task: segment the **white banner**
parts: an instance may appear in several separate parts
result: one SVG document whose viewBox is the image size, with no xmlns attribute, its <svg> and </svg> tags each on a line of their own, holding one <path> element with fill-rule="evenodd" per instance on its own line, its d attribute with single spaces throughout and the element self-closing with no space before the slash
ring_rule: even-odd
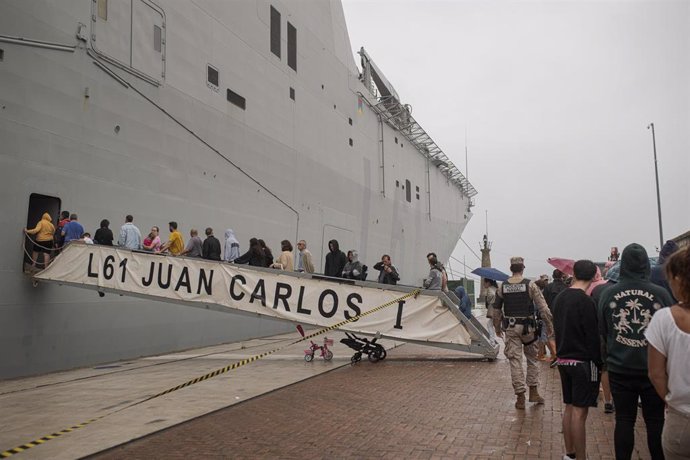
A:
<svg viewBox="0 0 690 460">
<path fill-rule="evenodd" d="M 151 297 L 156 300 L 172 300 L 191 304 L 216 305 L 305 324 L 327 327 L 404 296 L 406 292 L 302 277 L 287 272 L 258 270 L 251 267 L 191 258 L 181 258 L 138 252 L 112 247 L 74 243 L 67 246 L 48 268 L 35 276 L 39 280 L 62 282 L 75 285 L 94 286 Z M 340 329 L 358 333 L 371 334 L 379 333 L 391 338 L 448 344 L 469 345 L 471 341 L 469 332 L 437 296 L 423 295 L 400 300 L 387 307 L 349 323 Z"/>
</svg>

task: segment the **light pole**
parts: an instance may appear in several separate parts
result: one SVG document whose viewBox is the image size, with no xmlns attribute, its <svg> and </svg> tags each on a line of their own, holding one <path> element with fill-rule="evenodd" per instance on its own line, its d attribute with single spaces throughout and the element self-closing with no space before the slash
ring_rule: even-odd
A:
<svg viewBox="0 0 690 460">
<path fill-rule="evenodd" d="M 647 129 L 651 128 L 653 140 L 654 163 L 655 171 L 656 185 L 657 201 L 658 211 L 659 229 L 659 233 L 660 243 L 659 248 L 663 247 L 664 242 L 663 239 L 662 216 L 661 211 L 660 197 L 659 182 L 657 160 L 655 137 L 654 123 L 653 122 L 648 125 Z"/>
</svg>

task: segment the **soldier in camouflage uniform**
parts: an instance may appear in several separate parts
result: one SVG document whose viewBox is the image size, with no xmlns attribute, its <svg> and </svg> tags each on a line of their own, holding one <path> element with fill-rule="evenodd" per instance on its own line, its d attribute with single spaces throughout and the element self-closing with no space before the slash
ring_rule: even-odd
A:
<svg viewBox="0 0 690 460">
<path fill-rule="evenodd" d="M 539 288 L 535 283 L 523 277 L 524 267 L 524 259 L 520 257 L 512 257 L 510 261 L 512 276 L 497 290 L 494 305 L 494 328 L 498 337 L 504 337 L 505 348 L 504 353 L 510 364 L 512 384 L 517 398 L 515 405 L 517 409 L 525 409 L 525 392 L 529 386 L 529 402 L 543 404 L 544 400 L 538 393 L 539 376 L 538 347 L 538 335 L 535 331 L 536 325 L 535 304 L 539 311 L 549 339 L 554 337 L 551 313 Z M 525 379 L 522 362 L 523 352 L 527 360 L 527 375 Z"/>
</svg>

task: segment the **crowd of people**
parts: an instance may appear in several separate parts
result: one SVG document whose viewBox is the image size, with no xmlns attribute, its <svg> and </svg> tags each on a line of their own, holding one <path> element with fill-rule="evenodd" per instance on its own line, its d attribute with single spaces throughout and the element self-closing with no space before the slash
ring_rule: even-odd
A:
<svg viewBox="0 0 690 460">
<path fill-rule="evenodd" d="M 549 347 L 552 357 L 552 367 L 558 368 L 565 407 L 562 421 L 565 450 L 564 458 L 586 459 L 586 422 L 589 407 L 596 407 L 602 386 L 605 413 L 615 413 L 614 449 L 617 460 L 631 459 L 634 446 L 634 429 L 639 405 L 646 425 L 648 450 L 652 459 L 690 459 L 690 362 L 687 357 L 690 345 L 690 248 L 679 250 L 674 241 L 668 241 L 661 250 L 658 264 L 652 268 L 646 250 L 638 244 L 629 244 L 621 254 L 618 277 L 607 276 L 606 270 L 616 265 L 606 264 L 604 273 L 590 260 L 577 260 L 572 268 L 572 277 L 556 269 L 551 284 L 544 279 L 531 281 L 523 277 L 524 259 L 518 256 L 511 259 L 511 277 L 500 285 L 490 280 L 484 281 L 489 318 L 495 335 L 504 339 L 506 357 L 509 361 L 517 409 L 525 409 L 527 388 L 529 401 L 542 405 L 545 399 L 538 393 L 539 375 L 538 359 Z M 527 359 L 526 379 L 523 370 L 522 355 Z M 540 352 L 540 335 L 545 348 Z"/>
<path fill-rule="evenodd" d="M 116 240 L 108 219 L 103 219 L 92 237 L 79 222 L 77 214 L 62 211 L 56 228 L 49 213 L 45 213 L 34 229 L 23 229 L 33 239 L 32 266 L 36 267 L 39 262 L 39 254 L 43 254 L 43 266 L 47 266 L 55 254 L 65 245 L 73 241 L 110 246 L 118 246 L 132 250 L 138 250 L 175 256 L 184 256 L 291 271 L 315 273 L 315 263 L 305 240 L 300 240 L 295 251 L 290 240 L 280 241 L 281 251 L 276 259 L 263 239 L 254 237 L 250 239 L 248 249 L 242 254 L 240 243 L 232 229 L 227 229 L 224 234 L 224 245 L 215 237 L 213 229 L 209 227 L 205 229 L 205 239 L 200 238 L 197 228 L 190 229 L 190 237 L 186 244 L 177 222 L 169 222 L 169 235 L 166 241 L 161 239 L 159 226 L 152 226 L 145 238 L 135 223 L 132 215 L 127 215 Z M 360 261 L 358 252 L 353 249 L 345 253 L 340 249 L 338 241 L 334 239 L 328 242 L 329 251 L 325 257 L 324 276 L 365 281 L 368 275 L 368 267 Z M 430 267 L 429 275 L 422 283 L 426 289 L 447 291 L 447 273 L 434 252 L 426 256 Z M 400 281 L 400 273 L 385 253 L 373 268 L 378 272 L 377 283 L 395 285 Z M 463 313 L 470 315 L 471 303 L 464 293 Z"/>
<path fill-rule="evenodd" d="M 653 460 L 690 458 L 690 362 L 687 357 L 690 341 L 690 248 L 680 249 L 670 240 L 661 250 L 658 264 L 652 268 L 645 248 L 634 243 L 627 246 L 621 256 L 618 277 L 609 276 L 615 265 L 607 263 L 603 272 L 590 260 L 580 260 L 574 263 L 571 275 L 555 269 L 551 283 L 545 275 L 535 282 L 524 277 L 524 258 L 514 256 L 510 261 L 511 278 L 501 284 L 489 279 L 483 280 L 490 338 L 504 340 L 517 409 L 525 409 L 526 401 L 543 405 L 544 399 L 539 393 L 539 359 L 545 360 L 548 348 L 552 367 L 558 368 L 565 407 L 563 418 L 565 458 L 586 459 L 586 421 L 589 407 L 597 407 L 600 387 L 604 394 L 604 413 L 616 413 L 614 440 L 616 459 L 631 459 L 634 443 L 634 429 L 639 403 L 646 426 L 648 449 Z M 192 228 L 186 245 L 176 221 L 169 222 L 169 237 L 163 242 L 157 225 L 143 238 L 131 215 L 127 215 L 116 240 L 107 219 L 102 220 L 93 237 L 83 227 L 75 214 L 63 211 L 56 227 L 46 212 L 34 228 L 24 230 L 33 240 L 32 265 L 36 266 L 40 253 L 45 266 L 65 244 L 75 241 L 183 256 L 291 271 L 315 273 L 314 262 L 305 240 L 299 240 L 296 252 L 289 240 L 280 241 L 280 254 L 276 258 L 263 239 L 252 237 L 244 254 L 232 228 L 225 231 L 223 245 L 215 236 L 212 228 L 205 228 L 205 240 Z M 324 266 L 324 276 L 358 280 L 366 280 L 368 267 L 362 263 L 356 250 L 341 251 L 337 240 L 330 240 Z M 448 274 L 435 253 L 428 253 L 429 274 L 422 282 L 424 289 L 448 291 Z M 377 281 L 382 284 L 396 285 L 401 277 L 388 254 L 372 267 L 379 272 Z M 472 303 L 464 289 L 458 286 L 455 291 L 460 311 L 470 318 Z M 526 376 L 523 367 L 523 354 L 527 362 Z"/>
</svg>

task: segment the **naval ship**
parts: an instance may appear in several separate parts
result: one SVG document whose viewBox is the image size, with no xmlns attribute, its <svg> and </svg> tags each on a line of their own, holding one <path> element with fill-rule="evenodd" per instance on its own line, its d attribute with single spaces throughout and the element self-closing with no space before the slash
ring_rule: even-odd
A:
<svg viewBox="0 0 690 460">
<path fill-rule="evenodd" d="M 221 241 L 224 230 L 232 227 L 246 250 L 250 237 L 261 237 L 277 251 L 280 241 L 306 239 L 318 272 L 322 271 L 329 240 L 337 239 L 342 250 L 356 249 L 369 267 L 389 253 L 405 284 L 418 285 L 428 270 L 425 255 L 432 250 L 446 261 L 472 215 L 473 198 L 477 192 L 412 115 L 388 79 L 364 49 L 353 55 L 342 6 L 337 0 L 246 0 L 233 2 L 202 0 L 5 0 L 0 3 L 0 156 L 2 200 L 0 303 L 0 378 L 11 378 L 268 335 L 293 329 L 290 324 L 263 317 L 247 317 L 116 295 L 100 297 L 94 292 L 56 285 L 33 286 L 24 269 L 29 248 L 22 228 L 33 228 L 46 211 L 56 220 L 61 209 L 76 213 L 85 229 L 93 234 L 102 219 L 109 219 L 115 236 L 128 213 L 142 232 L 157 224 L 165 241 L 168 221 L 177 221 L 186 239 L 190 229 L 212 227 Z"/>
</svg>

